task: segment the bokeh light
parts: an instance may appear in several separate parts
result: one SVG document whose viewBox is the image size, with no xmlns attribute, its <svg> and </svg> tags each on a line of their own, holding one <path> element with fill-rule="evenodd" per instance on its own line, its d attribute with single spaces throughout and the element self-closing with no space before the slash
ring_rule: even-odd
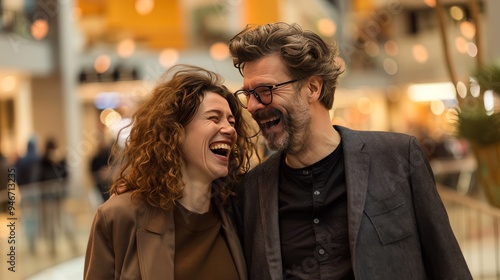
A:
<svg viewBox="0 0 500 280">
<path fill-rule="evenodd" d="M 107 55 L 101 55 L 97 57 L 94 63 L 94 70 L 98 73 L 102 73 L 106 72 L 109 68 L 111 64 L 111 60 L 109 56 Z"/>
<path fill-rule="evenodd" d="M 450 14 L 452 18 L 458 21 L 463 19 L 464 17 L 464 12 L 462 8 L 458 6 L 452 6 L 450 9 Z"/>
<path fill-rule="evenodd" d="M 470 92 L 472 96 L 476 98 L 479 97 L 480 93 L 480 87 L 476 80 L 475 79 L 471 79 L 470 82 Z"/>
<path fill-rule="evenodd" d="M 443 114 L 446 108 L 446 107 L 443 101 L 441 100 L 432 100 L 430 103 L 430 107 L 431 111 L 433 114 L 438 116 Z"/>
<path fill-rule="evenodd" d="M 464 38 L 460 36 L 459 36 L 455 38 L 455 46 L 457 49 L 459 53 L 465 54 L 467 51 L 467 40 Z"/>
<path fill-rule="evenodd" d="M 467 54 L 472 57 L 476 57 L 478 53 L 478 49 L 476 45 L 472 42 L 468 42 L 466 46 L 467 46 Z"/>
<path fill-rule="evenodd" d="M 129 57 L 134 53 L 136 45 L 135 46 L 135 41 L 129 38 L 120 41 L 117 47 L 117 52 L 119 56 L 124 58 Z"/>
<path fill-rule="evenodd" d="M 38 19 L 34 21 L 31 26 L 31 33 L 34 39 L 39 40 L 40 40 L 46 37 L 48 33 L 49 29 L 49 27 L 48 22 L 44 19 Z"/>
<path fill-rule="evenodd" d="M 397 56 L 399 52 L 399 47 L 397 43 L 393 40 L 387 40 L 384 45 L 384 49 L 387 54 L 391 56 Z"/>
<path fill-rule="evenodd" d="M 392 75 L 396 74 L 398 70 L 398 66 L 395 60 L 394 60 L 390 58 L 386 58 L 383 63 L 383 67 L 387 74 Z"/>
<path fill-rule="evenodd" d="M 229 51 L 228 45 L 222 42 L 218 42 L 213 44 L 212 45 L 209 51 L 212 58 L 219 61 L 222 61 L 228 58 L 230 54 Z"/>
<path fill-rule="evenodd" d="M 151 13 L 154 8 L 154 0 L 136 0 L 135 3 L 135 9 L 138 14 L 142 15 L 146 15 L 150 13 Z"/>
<path fill-rule="evenodd" d="M 5 76 L 1 81 L 1 87 L 2 91 L 8 92 L 12 91 L 16 88 L 17 82 L 16 78 L 13 76 Z"/>
<path fill-rule="evenodd" d="M 458 93 L 461 98 L 465 98 L 467 94 L 467 88 L 465 84 L 461 81 L 460 80 L 457 84 L 456 88 Z"/>
<path fill-rule="evenodd" d="M 419 44 L 417 44 L 413 46 L 412 51 L 413 56 L 416 61 L 420 63 L 424 63 L 428 61 L 429 56 L 427 48 L 423 45 Z"/>
<path fill-rule="evenodd" d="M 436 0 L 423 0 L 423 1 L 427 6 L 431 7 L 435 7 L 436 5 Z"/>
<path fill-rule="evenodd" d="M 491 90 L 486 90 L 483 97 L 484 107 L 488 115 L 492 115 L 494 111 L 494 98 L 493 91 Z"/>
<path fill-rule="evenodd" d="M 476 28 L 475 24 L 470 21 L 462 21 L 459 26 L 460 31 L 462 35 L 466 38 L 470 40 L 475 37 L 476 32 Z"/>
<path fill-rule="evenodd" d="M 337 26 L 335 22 L 332 20 L 327 18 L 323 18 L 319 20 L 318 20 L 317 24 L 318 32 L 322 35 L 327 37 L 331 37 L 334 36 L 337 30 Z"/>
<path fill-rule="evenodd" d="M 169 48 L 162 50 L 159 56 L 159 62 L 163 67 L 167 68 L 172 66 L 176 64 L 179 58 L 179 52 L 175 49 Z"/>
</svg>

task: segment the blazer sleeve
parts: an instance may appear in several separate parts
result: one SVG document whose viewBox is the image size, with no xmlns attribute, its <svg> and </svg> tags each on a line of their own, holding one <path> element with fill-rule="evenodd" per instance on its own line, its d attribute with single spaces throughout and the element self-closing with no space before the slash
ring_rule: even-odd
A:
<svg viewBox="0 0 500 280">
<path fill-rule="evenodd" d="M 90 233 L 85 257 L 84 272 L 84 280 L 104 279 L 115 279 L 114 256 L 114 251 L 112 247 L 111 234 L 106 217 L 102 211 L 101 207 L 99 207 L 93 221 Z"/>
<path fill-rule="evenodd" d="M 410 181 L 412 188 L 413 200 L 422 250 L 423 259 L 428 279 L 472 279 L 471 275 L 458 243 L 450 225 L 446 210 L 437 191 L 433 173 L 428 161 L 425 155 L 414 137 L 411 137 L 409 150 L 410 168 Z"/>
</svg>

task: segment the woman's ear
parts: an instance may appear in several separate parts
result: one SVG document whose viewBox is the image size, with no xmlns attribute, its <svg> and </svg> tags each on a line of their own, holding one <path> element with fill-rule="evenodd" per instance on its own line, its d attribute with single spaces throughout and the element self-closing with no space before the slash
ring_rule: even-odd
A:
<svg viewBox="0 0 500 280">
<path fill-rule="evenodd" d="M 311 103 L 318 100 L 321 93 L 322 88 L 323 84 L 323 80 L 320 77 L 316 76 L 312 76 L 307 79 L 306 83 L 308 91 L 308 99 L 310 103 Z"/>
</svg>

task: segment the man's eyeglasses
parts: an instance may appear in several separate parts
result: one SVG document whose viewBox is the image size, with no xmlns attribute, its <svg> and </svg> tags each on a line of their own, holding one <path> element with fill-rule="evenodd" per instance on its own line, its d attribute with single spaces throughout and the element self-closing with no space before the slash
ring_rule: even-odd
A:
<svg viewBox="0 0 500 280">
<path fill-rule="evenodd" d="M 276 89 L 281 86 L 299 81 L 297 80 L 289 80 L 291 81 L 284 82 L 279 84 L 267 86 L 260 86 L 256 87 L 252 90 L 239 90 L 234 93 L 240 103 L 244 108 L 248 108 L 248 102 L 250 98 L 250 94 L 253 94 L 256 99 L 263 105 L 269 105 L 272 101 L 272 91 Z"/>
</svg>

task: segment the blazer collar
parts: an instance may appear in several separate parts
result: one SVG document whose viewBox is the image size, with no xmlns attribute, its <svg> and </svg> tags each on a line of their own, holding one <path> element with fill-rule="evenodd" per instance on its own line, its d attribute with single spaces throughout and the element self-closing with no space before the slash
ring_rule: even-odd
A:
<svg viewBox="0 0 500 280">
<path fill-rule="evenodd" d="M 266 262 L 269 267 L 269 272 L 271 275 L 271 279 L 281 279 L 283 275 L 282 269 L 281 248 L 280 244 L 279 221 L 278 196 L 279 184 L 279 174 L 280 160 L 284 154 L 277 152 L 269 157 L 263 164 L 264 176 L 260 176 L 257 178 L 260 191 L 259 196 L 261 220 L 265 222 L 262 223 L 265 242 Z"/>
<path fill-rule="evenodd" d="M 354 265 L 356 258 L 355 252 L 357 238 L 363 213 L 368 183 L 370 155 L 365 150 L 364 152 L 365 143 L 359 136 L 357 132 L 344 127 L 334 126 L 340 134 L 343 144 L 346 184 L 347 188 L 348 212 L 348 224 L 350 248 L 351 252 L 351 256 Z"/>
</svg>

